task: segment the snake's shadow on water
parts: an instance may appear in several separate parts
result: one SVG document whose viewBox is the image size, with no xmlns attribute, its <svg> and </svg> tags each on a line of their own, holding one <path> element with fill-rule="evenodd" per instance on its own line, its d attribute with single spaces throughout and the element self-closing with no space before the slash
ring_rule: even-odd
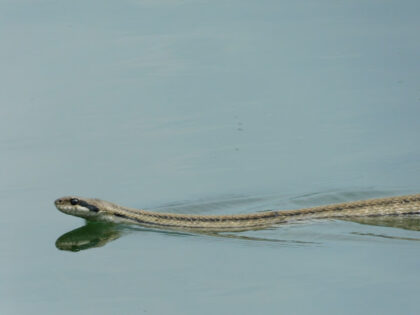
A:
<svg viewBox="0 0 420 315">
<path fill-rule="evenodd" d="M 159 230 L 137 227 L 124 226 L 115 224 L 96 222 L 91 222 L 87 221 L 85 225 L 76 229 L 70 231 L 62 235 L 57 239 L 55 244 L 58 249 L 63 250 L 76 252 L 92 248 L 101 247 L 112 241 L 116 240 L 124 234 L 135 232 L 157 232 L 177 236 L 192 236 L 203 235 L 207 236 L 252 241 L 267 242 L 288 245 L 295 245 L 316 244 L 316 242 L 311 242 L 292 240 L 285 240 L 248 236 L 237 233 L 202 233 L 183 231 L 173 231 Z M 408 215 L 404 216 L 386 216 L 346 218 L 345 220 L 361 224 L 390 227 L 408 230 L 420 231 L 420 216 L 416 215 Z M 281 224 L 273 228 L 281 228 Z M 394 237 L 386 237 L 389 238 L 396 238 Z"/>
</svg>

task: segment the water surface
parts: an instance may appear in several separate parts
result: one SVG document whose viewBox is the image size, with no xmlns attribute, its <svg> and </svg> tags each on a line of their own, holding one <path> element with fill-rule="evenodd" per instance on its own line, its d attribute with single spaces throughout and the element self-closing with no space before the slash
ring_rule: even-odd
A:
<svg viewBox="0 0 420 315">
<path fill-rule="evenodd" d="M 125 226 L 91 225 L 58 212 L 52 204 L 56 198 L 70 194 L 101 198 L 128 206 L 180 213 L 231 214 L 276 209 L 290 209 L 339 202 L 420 192 L 420 122 L 419 1 L 317 1 L 313 2 L 164 0 L 88 1 L 7 1 L 0 1 L 0 188 L 2 228 L 0 234 L 0 313 L 5 314 L 261 314 L 355 314 L 416 314 L 420 279 L 420 225 L 418 217 L 349 221 L 317 221 L 286 225 L 266 230 L 214 235 L 168 232 Z"/>
</svg>

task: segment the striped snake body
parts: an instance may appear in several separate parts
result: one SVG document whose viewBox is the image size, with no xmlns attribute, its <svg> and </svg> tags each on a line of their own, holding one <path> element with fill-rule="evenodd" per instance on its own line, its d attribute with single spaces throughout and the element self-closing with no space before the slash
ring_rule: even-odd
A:
<svg viewBox="0 0 420 315">
<path fill-rule="evenodd" d="M 162 213 L 129 208 L 98 199 L 91 199 L 72 196 L 60 198 L 55 201 L 56 208 L 66 214 L 80 217 L 88 220 L 118 223 L 135 224 L 147 227 L 162 229 L 175 229 L 216 232 L 221 231 L 240 231 L 266 228 L 276 224 L 299 220 L 314 219 L 335 219 L 368 216 L 415 214 L 420 213 L 420 194 L 383 198 L 342 203 L 295 210 L 281 210 L 235 215 L 198 215 Z"/>
</svg>

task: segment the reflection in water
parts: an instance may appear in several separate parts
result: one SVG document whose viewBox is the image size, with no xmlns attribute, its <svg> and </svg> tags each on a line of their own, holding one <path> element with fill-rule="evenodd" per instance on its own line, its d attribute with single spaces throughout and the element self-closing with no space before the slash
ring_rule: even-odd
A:
<svg viewBox="0 0 420 315">
<path fill-rule="evenodd" d="M 108 243 L 119 238 L 123 233 L 122 225 L 109 224 L 105 223 L 94 223 L 88 222 L 85 226 L 75 229 L 60 236 L 56 241 L 56 247 L 61 250 L 71 251 L 75 252 L 97 247 L 101 247 Z M 125 226 L 124 232 L 134 231 L 141 232 L 155 232 L 178 236 L 184 236 L 205 235 L 209 236 L 250 241 L 255 241 L 279 243 L 290 245 L 314 244 L 314 242 L 310 242 L 294 240 L 282 240 L 278 239 L 247 236 L 238 234 L 220 233 L 214 232 L 202 233 L 183 231 L 154 230 L 143 228 Z"/>
<path fill-rule="evenodd" d="M 101 247 L 111 241 L 118 239 L 123 233 L 123 231 L 130 231 L 145 232 L 150 231 L 174 235 L 192 236 L 197 234 L 224 238 L 252 241 L 273 242 L 279 244 L 294 245 L 315 244 L 315 242 L 302 241 L 298 240 L 286 240 L 248 236 L 240 234 L 230 233 L 202 233 L 183 231 L 172 231 L 154 230 L 136 227 L 132 227 L 112 224 L 95 222 L 89 222 L 84 226 L 73 230 L 64 234 L 57 239 L 56 246 L 58 249 L 76 252 L 79 251 L 97 247 Z M 348 218 L 345 220 L 363 224 L 390 227 L 416 231 L 420 231 L 420 216 L 416 215 L 410 215 L 408 216 L 390 216 L 362 217 Z M 380 235 L 382 237 L 395 238 L 397 237 Z M 420 239 L 403 238 L 407 240 L 420 240 Z M 355 233 L 361 235 L 373 235 L 364 233 Z"/>
<path fill-rule="evenodd" d="M 295 245 L 302 244 L 315 244 L 315 242 L 302 241 L 296 240 L 287 240 L 268 238 L 263 238 L 251 236 L 240 235 L 236 234 L 232 234 L 217 232 L 214 232 L 210 233 L 201 233 L 207 235 L 214 237 L 220 237 L 224 238 L 235 239 L 253 241 L 271 242 L 289 244 L 287 245 L 297 244 Z"/>
<path fill-rule="evenodd" d="M 117 239 L 122 235 L 115 225 L 111 224 L 101 223 L 96 223 L 88 222 L 85 226 L 78 228 L 64 234 L 57 239 L 55 244 L 58 249 L 62 250 L 73 251 L 75 252 L 86 249 L 105 246 L 104 245 L 109 242 Z"/>
<path fill-rule="evenodd" d="M 362 224 L 379 226 L 390 227 L 398 228 L 407 230 L 420 231 L 420 215 L 406 215 L 404 216 L 383 216 L 361 217 L 357 217 L 346 219 L 349 221 Z"/>
<path fill-rule="evenodd" d="M 369 233 L 365 233 L 353 232 L 352 234 L 364 236 L 367 236 L 376 237 L 390 239 L 401 240 L 416 241 L 420 241 L 420 238 L 403 237 L 399 236 L 393 236 L 381 234 Z"/>
<path fill-rule="evenodd" d="M 368 217 L 364 217 L 352 218 L 348 220 L 350 221 L 362 224 L 380 226 L 398 228 L 408 230 L 416 231 L 420 231 L 420 215 L 407 215 L 405 216 L 386 216 Z M 416 238 L 396 236 L 387 235 L 381 234 L 367 233 L 353 232 L 353 234 L 376 237 L 392 239 L 404 240 L 415 241 L 420 241 L 420 238 Z"/>
</svg>

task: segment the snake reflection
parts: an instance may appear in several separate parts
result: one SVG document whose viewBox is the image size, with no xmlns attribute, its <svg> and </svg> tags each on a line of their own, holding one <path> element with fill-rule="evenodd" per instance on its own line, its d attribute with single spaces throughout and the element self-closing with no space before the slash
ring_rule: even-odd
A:
<svg viewBox="0 0 420 315">
<path fill-rule="evenodd" d="M 125 229 L 118 225 L 114 224 L 95 222 L 88 222 L 83 226 L 75 229 L 63 234 L 57 239 L 55 244 L 58 249 L 62 250 L 75 252 L 104 246 L 108 243 L 116 240 L 125 234 L 132 232 L 150 231 L 156 232 L 156 230 L 134 229 Z M 420 231 L 420 216 L 416 215 L 408 215 L 404 216 L 362 217 L 345 219 L 348 221 L 369 225 L 396 228 L 414 231 Z M 208 233 L 205 235 L 249 241 L 273 242 L 288 245 L 295 245 L 314 244 L 314 242 L 310 242 L 287 240 L 283 240 L 267 238 L 247 236 L 238 234 L 212 233 Z M 412 238 L 411 239 L 398 237 L 369 234 L 354 233 L 360 235 L 385 237 L 394 239 L 419 240 Z M 183 235 L 186 233 L 176 232 L 159 231 L 166 234 Z M 187 235 L 193 235 L 195 234 L 185 234 Z"/>
</svg>

